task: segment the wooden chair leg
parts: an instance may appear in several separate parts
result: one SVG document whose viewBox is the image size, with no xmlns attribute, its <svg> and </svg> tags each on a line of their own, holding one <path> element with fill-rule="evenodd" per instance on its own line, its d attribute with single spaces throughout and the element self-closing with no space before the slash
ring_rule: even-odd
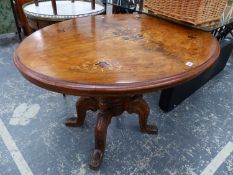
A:
<svg viewBox="0 0 233 175">
<path fill-rule="evenodd" d="M 38 6 L 39 5 L 38 0 L 34 0 L 35 5 Z"/>
<path fill-rule="evenodd" d="M 10 0 L 12 10 L 15 22 L 17 30 L 17 32 L 19 39 L 20 43 L 22 40 L 21 33 L 21 29 L 19 25 L 19 22 L 17 16 L 16 9 L 15 9 L 13 0 Z"/>
<path fill-rule="evenodd" d="M 55 15 L 57 15 L 57 9 L 56 0 L 52 0 L 52 6 L 54 14 Z"/>
<path fill-rule="evenodd" d="M 95 0 L 93 0 L 91 1 L 92 9 L 93 11 L 95 8 Z"/>
</svg>

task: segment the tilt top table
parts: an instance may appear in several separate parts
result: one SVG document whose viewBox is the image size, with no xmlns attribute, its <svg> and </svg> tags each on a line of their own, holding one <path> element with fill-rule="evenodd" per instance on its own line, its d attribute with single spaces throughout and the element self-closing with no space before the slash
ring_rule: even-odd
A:
<svg viewBox="0 0 233 175">
<path fill-rule="evenodd" d="M 91 169 L 97 169 L 100 165 L 103 158 L 106 142 L 107 129 L 112 117 L 120 116 L 125 110 L 129 113 L 135 113 L 139 115 L 139 125 L 141 131 L 150 134 L 156 134 L 158 131 L 156 125 L 148 125 L 147 121 L 149 113 L 149 107 L 147 103 L 143 98 L 142 94 L 177 85 L 186 81 L 198 75 L 212 65 L 218 57 L 220 49 L 218 41 L 209 33 L 198 30 L 185 27 L 159 19 L 144 15 L 130 14 L 125 15 L 95 16 L 74 19 L 46 27 L 34 33 L 27 38 L 19 45 L 14 54 L 14 63 L 23 76 L 33 83 L 43 88 L 60 93 L 82 96 L 76 104 L 78 117 L 69 119 L 65 122 L 67 126 L 78 127 L 84 124 L 86 110 L 99 111 L 95 129 L 95 149 L 90 164 Z"/>
</svg>

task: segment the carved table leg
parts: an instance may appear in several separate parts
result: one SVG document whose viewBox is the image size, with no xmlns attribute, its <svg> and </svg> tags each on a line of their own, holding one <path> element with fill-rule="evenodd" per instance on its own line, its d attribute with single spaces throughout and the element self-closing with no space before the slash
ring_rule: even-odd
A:
<svg viewBox="0 0 233 175">
<path fill-rule="evenodd" d="M 95 129 L 95 149 L 91 159 L 90 166 L 90 168 L 94 170 L 98 169 L 102 161 L 105 149 L 106 139 L 107 132 L 108 126 L 109 125 L 111 121 L 111 117 L 112 117 L 110 113 L 106 112 L 105 113 L 101 112 L 98 115 L 98 117 Z"/>
<path fill-rule="evenodd" d="M 139 123 L 141 132 L 144 132 L 150 134 L 157 134 L 158 132 L 158 128 L 154 125 L 148 125 L 147 122 L 149 114 L 149 110 L 150 110 L 148 105 L 146 101 L 143 99 L 141 95 L 138 95 L 130 98 L 132 99 L 127 101 L 126 100 L 125 109 L 129 114 L 135 113 L 139 115 Z"/>
<path fill-rule="evenodd" d="M 125 110 L 129 113 L 135 113 L 139 115 L 139 123 L 141 131 L 150 134 L 157 134 L 158 130 L 156 126 L 148 125 L 147 121 L 149 113 L 149 107 L 145 100 L 144 101 L 142 95 L 136 95 L 134 96 L 107 97 L 102 98 L 102 97 L 95 98 L 91 97 L 81 97 L 76 105 L 77 109 L 78 117 L 69 119 L 66 121 L 66 125 L 74 127 L 75 126 L 81 126 L 84 122 L 87 110 L 95 111 L 98 109 L 100 110 L 96 124 L 95 131 L 95 148 L 90 163 L 90 168 L 95 170 L 98 169 L 103 159 L 105 149 L 106 141 L 107 130 L 112 118 L 121 115 Z"/>
<path fill-rule="evenodd" d="M 96 98 L 90 97 L 79 97 L 81 98 L 77 101 L 76 105 L 77 117 L 70 118 L 66 120 L 65 125 L 71 127 L 78 127 L 82 126 L 85 120 L 86 114 L 86 113 L 88 110 L 97 111 L 98 107 L 98 100 L 97 102 Z"/>
</svg>

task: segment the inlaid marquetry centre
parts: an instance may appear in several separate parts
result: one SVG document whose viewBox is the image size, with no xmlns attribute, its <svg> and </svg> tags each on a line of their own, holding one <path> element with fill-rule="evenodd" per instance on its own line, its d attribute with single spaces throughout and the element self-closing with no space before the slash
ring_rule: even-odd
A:
<svg viewBox="0 0 233 175">
<path fill-rule="evenodd" d="M 95 62 L 91 62 L 89 61 L 85 63 L 78 65 L 74 65 L 70 66 L 70 70 L 74 71 L 83 72 L 90 72 L 94 73 L 92 72 L 97 72 L 97 73 L 101 71 L 102 72 L 109 72 L 114 70 L 115 71 L 120 71 L 122 70 L 122 66 L 118 63 L 114 62 L 116 63 L 111 63 L 111 61 L 109 60 L 103 60 L 105 59 Z"/>
</svg>

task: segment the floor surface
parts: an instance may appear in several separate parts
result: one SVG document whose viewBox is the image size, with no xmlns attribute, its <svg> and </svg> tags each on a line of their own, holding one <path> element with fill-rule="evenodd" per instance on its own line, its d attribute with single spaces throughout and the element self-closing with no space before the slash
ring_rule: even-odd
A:
<svg viewBox="0 0 233 175">
<path fill-rule="evenodd" d="M 65 117 L 75 116 L 75 102 L 77 98 L 69 95 L 65 98 L 60 94 L 47 91 L 36 86 L 25 80 L 16 69 L 12 61 L 12 55 L 14 50 L 17 45 L 17 40 L 0 40 L 0 175 L 16 175 L 20 174 L 51 175 L 62 175 L 103 174 L 110 175 L 117 174 L 121 175 L 126 174 L 183 175 L 197 175 L 201 174 L 206 175 L 233 175 L 233 61 L 231 58 L 224 71 L 223 71 L 174 110 L 169 113 L 165 113 L 160 110 L 158 106 L 159 92 L 147 94 L 145 97 L 149 103 L 151 110 L 149 120 L 150 124 L 156 123 L 159 129 L 158 136 L 143 134 L 139 132 L 138 119 L 137 115 L 130 115 L 125 113 L 120 117 L 113 120 L 108 131 L 106 152 L 102 165 L 99 171 L 93 171 L 88 168 L 88 161 L 94 147 L 94 138 L 93 134 L 96 118 L 96 114 L 92 112 L 88 112 L 87 120 L 82 128 L 68 128 L 64 126 Z"/>
</svg>

